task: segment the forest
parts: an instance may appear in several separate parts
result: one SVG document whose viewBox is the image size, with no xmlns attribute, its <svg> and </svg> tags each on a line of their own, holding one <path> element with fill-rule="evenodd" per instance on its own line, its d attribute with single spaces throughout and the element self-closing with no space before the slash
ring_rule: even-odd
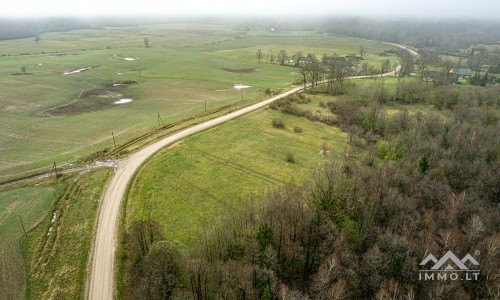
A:
<svg viewBox="0 0 500 300">
<path fill-rule="evenodd" d="M 161 229 L 154 219 L 135 222 L 126 234 L 125 247 L 127 298 L 136 299 L 194 298 L 199 299 L 368 299 L 498 298 L 500 294 L 499 260 L 500 256 L 500 180 L 500 128 L 497 109 L 500 102 L 500 89 L 496 86 L 485 87 L 438 85 L 414 79 L 401 81 L 391 90 L 381 82 L 373 84 L 345 84 L 345 92 L 319 105 L 328 109 L 334 115 L 324 119 L 312 110 L 300 109 L 300 103 L 308 102 L 314 94 L 329 94 L 328 86 L 318 86 L 307 95 L 291 96 L 272 104 L 270 108 L 339 127 L 348 134 L 349 143 L 353 149 L 338 159 L 332 155 L 332 161 L 312 172 L 309 182 L 300 185 L 292 181 L 285 185 L 270 188 L 262 205 L 250 198 L 245 198 L 241 209 L 227 214 L 216 229 L 206 231 L 200 238 L 199 250 L 186 256 L 175 242 L 163 240 Z M 479 253 L 480 275 L 478 281 L 422 281 L 418 279 L 419 264 L 429 252 L 439 258 L 449 250 L 462 257 L 469 253 Z M 400 111 L 388 113 L 395 105 L 404 106 Z"/>
</svg>

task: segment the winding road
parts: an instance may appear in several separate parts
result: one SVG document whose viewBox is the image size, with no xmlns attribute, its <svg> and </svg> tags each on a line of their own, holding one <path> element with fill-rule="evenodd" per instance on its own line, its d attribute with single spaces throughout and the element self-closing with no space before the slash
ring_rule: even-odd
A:
<svg viewBox="0 0 500 300">
<path fill-rule="evenodd" d="M 121 201 L 129 183 L 133 177 L 135 173 L 146 160 L 165 147 L 186 137 L 219 125 L 266 106 L 275 101 L 303 90 L 302 86 L 290 90 L 284 93 L 250 106 L 228 114 L 205 122 L 183 130 L 147 146 L 135 153 L 119 161 L 114 174 L 108 183 L 101 199 L 96 224 L 95 241 L 91 256 L 92 261 L 86 293 L 88 299 L 113 299 L 114 287 L 114 269 L 115 251 L 118 239 L 117 234 Z M 417 56 L 416 52 L 404 46 L 390 43 L 386 43 L 409 51 L 412 55 Z M 350 77 L 347 79 L 358 79 L 374 77 L 378 75 L 372 76 L 358 76 Z M 383 76 L 394 76 L 400 67 L 393 71 L 382 75 Z"/>
</svg>

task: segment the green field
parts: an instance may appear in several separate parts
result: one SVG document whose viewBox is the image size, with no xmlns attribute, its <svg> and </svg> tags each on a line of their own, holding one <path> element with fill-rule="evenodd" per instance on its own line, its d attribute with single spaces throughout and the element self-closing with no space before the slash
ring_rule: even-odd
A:
<svg viewBox="0 0 500 300">
<path fill-rule="evenodd" d="M 55 159 L 59 165 L 74 163 L 90 153 L 113 145 L 111 133 L 113 132 L 118 145 L 157 126 L 157 114 L 160 113 L 164 122 L 178 121 L 193 116 L 207 108 L 212 109 L 244 100 L 259 101 L 265 97 L 260 92 L 266 88 L 287 88 L 297 78 L 293 68 L 263 61 L 259 63 L 255 56 L 256 49 L 261 48 L 265 55 L 284 49 L 290 55 L 300 50 L 305 54 L 312 52 L 321 57 L 322 53 L 347 55 L 358 51 L 360 42 L 352 39 L 334 37 L 307 32 L 280 34 L 259 31 L 241 32 L 237 29 L 213 25 L 157 25 L 126 28 L 108 28 L 43 34 L 38 45 L 32 38 L 0 42 L 0 181 L 49 169 Z M 389 58 L 395 61 L 395 57 L 384 57 L 377 55 L 393 46 L 364 41 L 367 51 L 366 62 L 378 65 L 381 60 Z M 132 102 L 118 105 L 112 103 L 122 98 L 131 98 Z M 234 84 L 253 86 L 240 91 L 233 88 Z M 146 48 L 142 41 L 147 36 L 152 47 Z M 89 67 L 93 68 L 67 75 L 62 74 Z M 123 84 L 133 80 L 134 84 Z M 26 74 L 21 71 L 24 65 Z"/>
<path fill-rule="evenodd" d="M 52 202 L 53 197 L 53 193 L 50 187 L 42 186 L 26 186 L 14 188 L 5 188 L 0 190 L 0 241 L 1 239 L 0 248 L 0 299 L 19 299 L 24 298 L 24 292 L 26 285 L 25 263 L 20 243 L 23 233 L 23 228 L 20 220 L 20 216 L 26 230 L 27 230 L 37 223 L 44 215 L 48 210 Z"/>
<path fill-rule="evenodd" d="M 23 242 L 27 264 L 28 282 L 26 294 L 29 299 L 78 299 L 84 293 L 84 282 L 87 275 L 85 271 L 93 237 L 95 219 L 100 197 L 112 171 L 107 168 L 100 168 L 71 177 L 66 180 L 68 186 L 59 196 L 49 215 L 32 231 L 26 237 Z"/>
<path fill-rule="evenodd" d="M 92 238 L 94 221 L 99 199 L 110 174 L 110 170 L 102 168 L 80 174 L 66 175 L 59 178 L 52 177 L 21 186 L 0 189 L 0 237 L 2 241 L 0 248 L 0 299 L 57 299 L 61 297 L 65 299 L 78 298 L 81 291 L 87 254 L 90 249 L 90 242 Z M 22 224 L 28 233 L 24 235 Z"/>
<path fill-rule="evenodd" d="M 174 148 L 164 150 L 147 162 L 137 175 L 131 187 L 126 209 L 127 225 L 136 220 L 149 218 L 159 221 L 163 228 L 166 237 L 181 242 L 186 249 L 194 247 L 203 228 L 212 228 L 219 217 L 238 207 L 242 197 L 255 196 L 257 202 L 264 194 L 266 187 L 283 184 L 291 180 L 301 183 L 309 178 L 311 169 L 330 159 L 337 159 L 346 149 L 345 134 L 332 127 L 268 109 L 263 109 L 214 129 L 186 138 Z M 285 129 L 274 128 L 271 123 L 274 118 L 281 118 L 285 124 Z M 322 145 L 326 140 L 328 147 L 326 155 L 322 155 Z M 293 154 L 295 162 L 287 162 L 286 157 L 288 153 Z M 300 134 L 293 130 L 297 126 L 304 130 Z"/>
</svg>

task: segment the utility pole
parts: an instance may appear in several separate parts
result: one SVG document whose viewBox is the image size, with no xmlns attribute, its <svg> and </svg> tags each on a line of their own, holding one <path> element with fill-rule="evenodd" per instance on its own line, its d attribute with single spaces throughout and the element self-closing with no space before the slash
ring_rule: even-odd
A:
<svg viewBox="0 0 500 300">
<path fill-rule="evenodd" d="M 244 90 L 240 89 L 241 99 L 243 102 L 243 91 Z"/>
<path fill-rule="evenodd" d="M 205 111 L 207 111 L 207 100 L 205 100 Z"/>
<path fill-rule="evenodd" d="M 23 229 L 24 235 L 26 235 L 26 231 L 23 223 L 21 218 L 20 214 L 18 215 Z"/>
<path fill-rule="evenodd" d="M 54 174 L 55 174 L 56 178 L 57 176 L 57 168 L 56 163 L 54 160 L 52 171 L 51 170 L 51 175 Z"/>
<path fill-rule="evenodd" d="M 163 121 L 159 113 L 157 114 L 158 118 L 158 122 L 159 126 L 164 125 Z"/>
<path fill-rule="evenodd" d="M 114 147 L 116 147 L 116 143 L 113 131 L 112 133 L 113 140 L 114 144 Z"/>
</svg>

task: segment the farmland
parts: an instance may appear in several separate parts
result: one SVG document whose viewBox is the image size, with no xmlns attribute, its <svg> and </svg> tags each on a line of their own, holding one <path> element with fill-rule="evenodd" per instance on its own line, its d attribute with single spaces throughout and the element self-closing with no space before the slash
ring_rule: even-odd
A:
<svg viewBox="0 0 500 300">
<path fill-rule="evenodd" d="M 358 40 L 334 37 L 308 32 L 272 33 L 261 31 L 246 31 L 214 25 L 153 25 L 127 28 L 108 28 L 43 34 L 39 42 L 29 39 L 0 41 L 0 181 L 33 173 L 49 170 L 54 160 L 59 165 L 75 164 L 91 153 L 113 145 L 112 132 L 118 144 L 156 128 L 158 112 L 165 123 L 183 120 L 204 111 L 236 103 L 242 99 L 254 102 L 265 98 L 260 92 L 266 88 L 288 88 L 297 77 L 293 68 L 255 59 L 255 51 L 260 48 L 265 55 L 284 49 L 291 55 L 298 51 L 315 53 L 320 57 L 323 53 L 345 55 L 357 52 L 360 44 Z M 383 51 L 395 48 L 391 46 L 363 41 L 367 51 L 366 62 L 377 66 L 382 59 L 398 60 L 395 56 L 379 56 Z M 252 87 L 240 90 L 234 88 L 235 83 Z M 120 99 L 132 99 L 127 104 L 113 104 Z M 151 47 L 145 48 L 144 38 L 148 38 Z M 252 72 L 231 72 L 231 70 L 255 70 Z"/>
</svg>

